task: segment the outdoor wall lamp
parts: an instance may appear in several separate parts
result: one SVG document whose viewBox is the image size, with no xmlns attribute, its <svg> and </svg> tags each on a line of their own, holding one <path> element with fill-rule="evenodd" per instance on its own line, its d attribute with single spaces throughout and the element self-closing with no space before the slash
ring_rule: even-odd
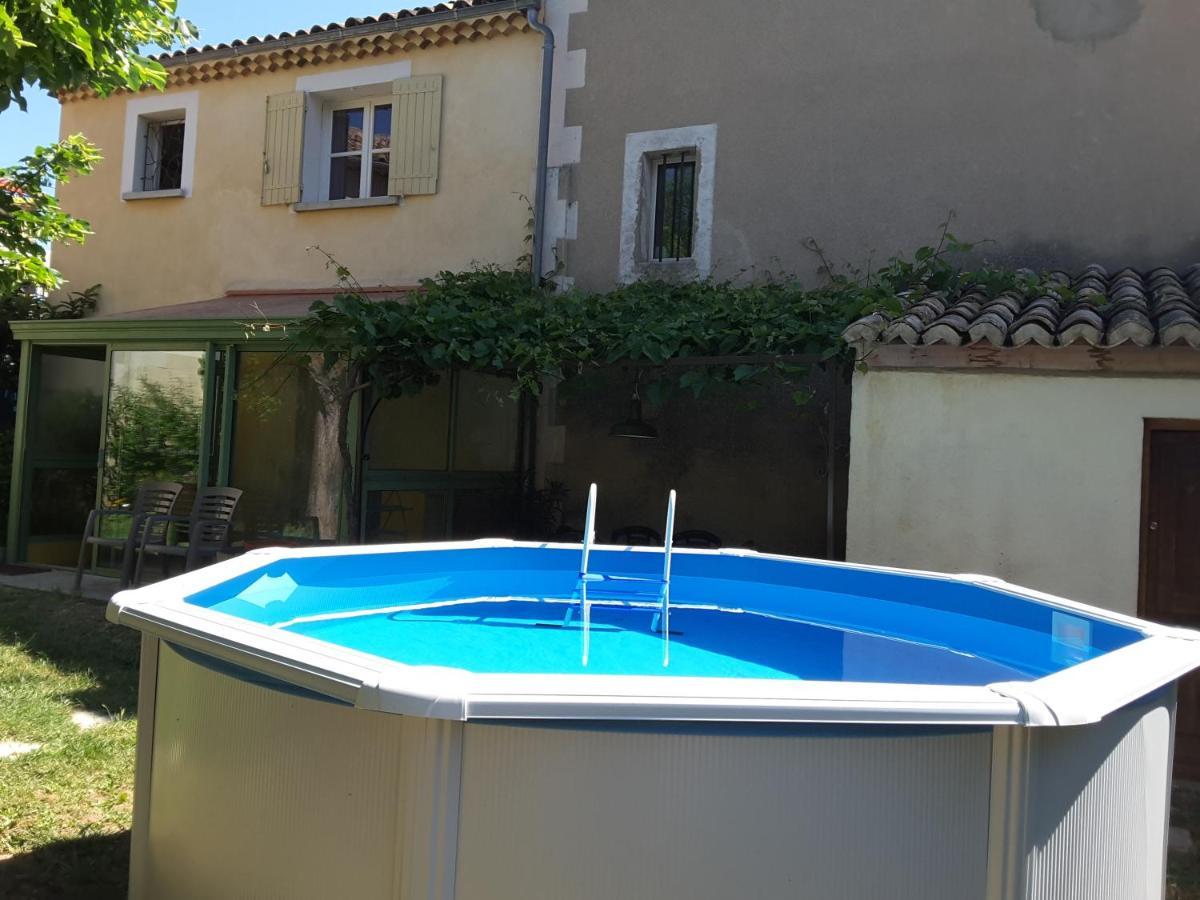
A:
<svg viewBox="0 0 1200 900">
<path fill-rule="evenodd" d="M 632 396 L 630 400 L 628 419 L 613 425 L 609 432 L 611 436 L 639 439 L 655 439 L 659 437 L 657 430 L 643 420 L 642 403 L 639 391 L 639 386 L 641 373 L 638 369 L 634 383 Z"/>
</svg>

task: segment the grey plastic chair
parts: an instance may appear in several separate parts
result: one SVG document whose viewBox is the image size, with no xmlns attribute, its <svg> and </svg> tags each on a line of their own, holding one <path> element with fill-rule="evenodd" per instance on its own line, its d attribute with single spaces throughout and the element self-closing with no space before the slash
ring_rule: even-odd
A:
<svg viewBox="0 0 1200 900">
<path fill-rule="evenodd" d="M 197 492 L 190 515 L 156 515 L 148 517 L 142 532 L 133 584 L 140 584 L 144 564 L 148 556 L 158 556 L 162 561 L 165 575 L 168 558 L 184 558 L 185 571 L 191 571 L 203 559 L 213 559 L 219 553 L 230 548 L 232 521 L 243 492 L 239 488 L 209 487 Z"/>
<path fill-rule="evenodd" d="M 120 588 L 128 587 L 134 568 L 135 556 L 142 539 L 145 522 L 148 517 L 171 514 L 183 488 L 182 484 L 173 482 L 146 482 L 139 486 L 132 505 L 124 508 L 97 508 L 89 512 L 81 543 L 73 590 L 78 593 L 81 588 L 84 567 L 90 545 L 122 550 Z M 104 520 L 118 516 L 127 516 L 131 518 L 127 535 L 120 537 L 105 537 L 98 533 Z"/>
</svg>

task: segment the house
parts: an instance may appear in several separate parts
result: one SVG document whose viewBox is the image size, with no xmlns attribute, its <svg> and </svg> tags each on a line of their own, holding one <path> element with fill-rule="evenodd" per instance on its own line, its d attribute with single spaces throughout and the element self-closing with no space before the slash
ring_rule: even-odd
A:
<svg viewBox="0 0 1200 900">
<path fill-rule="evenodd" d="M 340 510 L 339 467 L 331 420 L 304 360 L 282 353 L 286 342 L 251 327 L 300 317 L 337 284 L 325 254 L 349 268 L 370 295 L 397 295 L 442 270 L 463 270 L 477 263 L 513 264 L 524 252 L 535 179 L 543 40 L 529 20 L 537 4 L 520 0 L 473 0 L 173 52 L 161 59 L 168 73 L 167 89 L 99 98 L 85 89 L 62 97 L 61 132 L 85 134 L 104 154 L 93 175 L 60 187 L 63 207 L 90 222 L 93 234 L 83 246 L 54 247 L 54 262 L 74 289 L 102 284 L 97 315 L 84 320 L 14 323 L 23 347 L 8 550 L 9 560 L 72 564 L 88 508 L 127 502 L 139 481 L 149 478 L 241 487 L 245 492 L 239 528 L 247 543 L 332 541 L 348 531 Z M 373 417 L 370 448 L 355 448 L 364 461 L 369 537 L 424 538 L 492 531 L 496 492 L 511 492 L 518 461 L 520 411 L 516 403 L 485 402 L 502 393 L 484 377 L 462 376 L 412 401 L 384 404 Z"/>
<path fill-rule="evenodd" d="M 1066 300 L 1051 293 L 1031 300 L 1007 293 L 991 299 L 969 289 L 959 296 L 925 298 L 895 316 L 877 314 L 853 323 L 844 336 L 856 346 L 862 367 L 853 378 L 847 553 L 850 560 L 942 571 L 983 573 L 1124 613 L 1191 627 L 1200 625 L 1200 370 L 1200 266 L 1142 272 L 1091 265 L 1075 275 L 1056 273 L 1071 292 Z M 1176 771 L 1194 779 L 1200 772 L 1200 707 L 1190 680 L 1180 693 Z"/>
</svg>

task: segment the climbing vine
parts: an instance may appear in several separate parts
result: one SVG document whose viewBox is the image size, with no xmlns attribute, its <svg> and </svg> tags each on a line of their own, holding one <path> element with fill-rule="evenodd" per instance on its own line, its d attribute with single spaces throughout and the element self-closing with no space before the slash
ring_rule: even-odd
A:
<svg viewBox="0 0 1200 900">
<path fill-rule="evenodd" d="M 556 291 L 549 285 L 533 288 L 527 271 L 489 267 L 442 273 L 402 300 L 368 300 L 347 269 L 326 253 L 343 289 L 331 302 L 316 302 L 307 318 L 292 327 L 296 344 L 323 351 L 326 366 L 347 365 L 376 396 L 388 398 L 420 390 L 453 369 L 483 371 L 512 377 L 515 392 L 537 395 L 544 380 L 567 378 L 593 366 L 629 365 L 653 371 L 652 379 L 699 394 L 713 382 L 743 383 L 773 377 L 798 378 L 814 363 L 847 361 L 851 352 L 840 335 L 853 320 L 875 311 L 899 312 L 904 305 L 928 296 L 950 297 L 969 287 L 991 297 L 1010 291 L 1027 298 L 1052 293 L 1066 300 L 1067 288 L 1043 274 L 988 265 L 966 267 L 975 245 L 960 241 L 944 226 L 937 244 L 919 248 L 910 258 L 894 257 L 875 270 L 834 269 L 814 241 L 807 246 L 820 262 L 822 284 L 812 288 L 794 277 L 770 277 L 747 283 L 711 280 L 687 282 L 641 281 L 606 292 Z"/>
</svg>

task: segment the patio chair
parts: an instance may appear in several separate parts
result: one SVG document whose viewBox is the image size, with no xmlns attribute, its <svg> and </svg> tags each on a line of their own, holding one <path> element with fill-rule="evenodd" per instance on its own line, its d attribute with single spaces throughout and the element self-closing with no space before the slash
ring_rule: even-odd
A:
<svg viewBox="0 0 1200 900">
<path fill-rule="evenodd" d="M 654 529 L 646 526 L 636 525 L 629 525 L 613 530 L 611 537 L 611 543 L 616 545 L 631 546 L 660 546 L 664 543 L 661 535 Z"/>
<path fill-rule="evenodd" d="M 198 491 L 190 515 L 155 515 L 147 518 L 142 534 L 133 584 L 141 584 L 142 571 L 147 556 L 158 556 L 162 562 L 164 575 L 170 558 L 184 558 L 184 571 L 190 571 L 203 559 L 211 559 L 230 547 L 232 521 L 243 492 L 239 488 L 209 487 Z"/>
<path fill-rule="evenodd" d="M 172 482 L 146 482 L 139 486 L 131 506 L 120 508 L 97 508 L 89 512 L 82 538 L 74 584 L 74 590 L 77 594 L 81 588 L 84 566 L 90 545 L 122 550 L 120 587 L 125 589 L 129 585 L 134 566 L 137 549 L 142 539 L 145 522 L 148 517 L 171 514 L 183 488 L 183 484 Z M 101 534 L 104 520 L 118 516 L 129 516 L 130 520 L 127 535 L 116 537 L 106 537 Z"/>
<path fill-rule="evenodd" d="M 673 545 L 679 547 L 717 549 L 722 547 L 722 542 L 720 538 L 711 532 L 701 529 L 690 529 L 675 533 L 673 540 Z"/>
</svg>

